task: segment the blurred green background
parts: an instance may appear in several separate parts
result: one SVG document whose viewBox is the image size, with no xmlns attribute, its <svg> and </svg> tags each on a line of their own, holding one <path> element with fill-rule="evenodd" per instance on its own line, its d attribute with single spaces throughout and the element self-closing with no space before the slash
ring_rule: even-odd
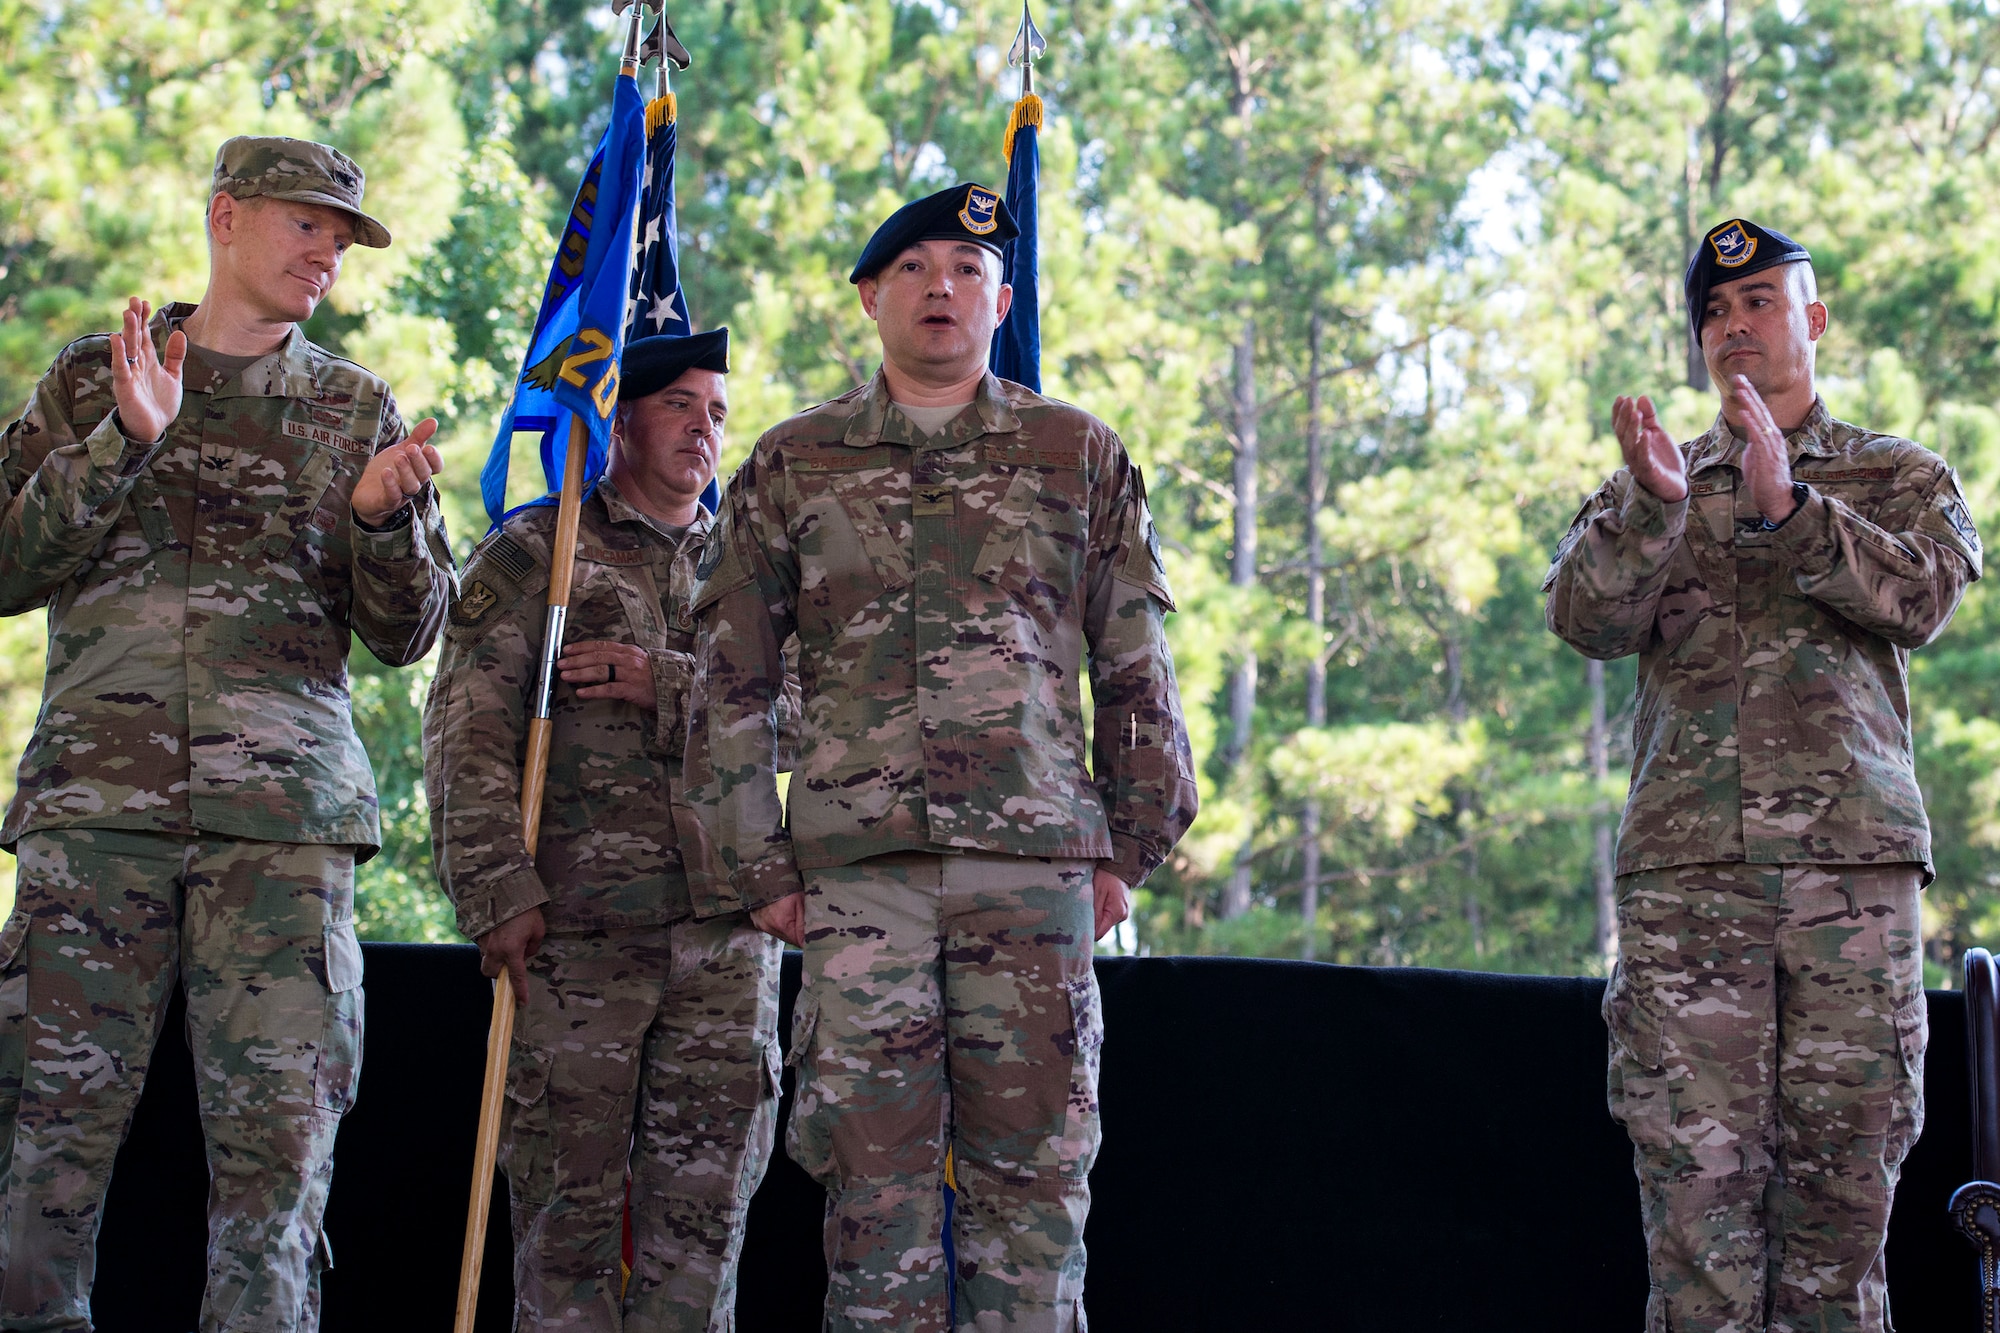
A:
<svg viewBox="0 0 2000 1333">
<path fill-rule="evenodd" d="M 1542 630 L 1538 583 L 1579 499 L 1615 464 L 1611 396 L 1651 392 L 1680 437 L 1705 429 L 1715 404 L 1687 350 L 1680 272 L 1708 226 L 1747 213 L 1809 245 L 1833 316 L 1819 364 L 1836 415 L 1923 441 L 1958 467 L 1985 531 L 2000 531 L 2000 232 L 1995 225 L 2000 19 L 1977 3 L 1487 3 L 1482 0 L 1082 0 L 1045 8 L 1042 270 L 1046 388 L 1109 419 L 1145 469 L 1181 609 L 1170 625 L 1202 778 L 1203 814 L 1174 859 L 1147 885 L 1119 947 L 1566 973 L 1603 968 L 1601 833 L 1616 816 L 1629 766 L 1631 662 L 1598 673 Z M 521 352 L 559 220 L 602 123 L 618 35 L 607 5 L 374 0 L 241 6 L 198 0 L 109 9 L 51 0 L 0 6 L 0 396 L 15 410 L 60 345 L 108 325 L 126 295 L 195 300 L 203 288 L 202 208 L 215 145 L 235 132 L 292 133 L 334 141 L 359 159 L 396 247 L 357 253 L 310 333 L 389 378 L 407 413 L 442 419 L 449 521 L 463 551 L 483 532 L 475 477 Z M 871 374 L 875 346 L 844 274 L 871 227 L 898 202 L 960 178 L 1003 179 L 1002 134 L 1018 77 L 1003 62 L 1019 9 L 910 0 L 697 0 L 672 9 L 697 65 L 680 79 L 682 250 L 696 322 L 735 330 L 731 467 L 760 429 Z M 1977 584 L 1944 640 L 1916 656 L 1916 750 L 1936 829 L 1939 878 L 1925 899 L 1932 983 L 1970 943 L 1999 939 L 2000 620 Z M 386 847 L 361 873 L 360 918 L 372 939 L 453 938 L 430 865 L 417 724 L 429 670 L 385 671 L 357 646 L 353 697 L 382 790 Z M 17 754 L 37 709 L 43 627 L 27 616 L 0 625 L 0 750 Z"/>
</svg>

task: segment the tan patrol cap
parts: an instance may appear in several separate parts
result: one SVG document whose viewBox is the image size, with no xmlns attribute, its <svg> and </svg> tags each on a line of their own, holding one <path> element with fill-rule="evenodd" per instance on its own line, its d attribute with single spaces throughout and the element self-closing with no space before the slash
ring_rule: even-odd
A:
<svg viewBox="0 0 2000 1333">
<path fill-rule="evenodd" d="M 374 248 L 389 247 L 391 235 L 381 223 L 361 210 L 366 175 L 349 157 L 327 145 L 288 137 L 236 136 L 223 143 L 217 153 L 211 194 L 225 192 L 238 200 L 257 196 L 323 205 L 343 210 L 355 218 L 357 244 Z"/>
</svg>

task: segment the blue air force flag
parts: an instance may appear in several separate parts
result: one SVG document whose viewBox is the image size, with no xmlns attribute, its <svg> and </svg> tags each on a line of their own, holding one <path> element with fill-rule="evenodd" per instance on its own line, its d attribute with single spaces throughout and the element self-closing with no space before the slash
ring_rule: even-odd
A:
<svg viewBox="0 0 2000 1333">
<path fill-rule="evenodd" d="M 1012 303 L 1008 315 L 994 335 L 988 365 L 996 376 L 1041 391 L 1038 289 L 1038 131 L 1043 119 L 1042 99 L 1030 92 L 1018 101 L 1010 121 L 1006 150 L 1010 159 L 1005 202 L 1019 230 L 1016 236 L 1002 245 L 1003 280 L 1012 286 Z"/>
<path fill-rule="evenodd" d="M 614 85 L 611 118 L 577 193 L 558 245 L 514 397 L 503 416 L 481 478 L 482 497 L 490 519 L 497 524 L 504 515 L 509 458 L 515 433 L 536 434 L 549 495 L 530 504 L 550 503 L 562 484 L 571 412 L 583 421 L 589 435 L 584 484 L 588 488 L 604 470 L 617 395 L 620 357 L 626 337 L 634 220 L 639 204 L 645 155 L 645 110 L 634 76 L 621 74 Z"/>
</svg>

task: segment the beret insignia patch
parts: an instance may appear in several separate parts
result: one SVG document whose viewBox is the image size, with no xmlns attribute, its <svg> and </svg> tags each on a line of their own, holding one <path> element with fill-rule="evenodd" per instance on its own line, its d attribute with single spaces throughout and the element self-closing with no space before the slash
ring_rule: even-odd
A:
<svg viewBox="0 0 2000 1333">
<path fill-rule="evenodd" d="M 1755 255 L 1758 245 L 1757 240 L 1746 233 L 1740 222 L 1734 220 L 1707 238 L 1714 250 L 1717 264 L 1726 268 L 1738 268 L 1749 262 Z"/>
<path fill-rule="evenodd" d="M 978 185 L 970 185 L 968 189 L 965 201 L 958 214 L 959 220 L 968 231 L 976 235 L 985 235 L 996 230 L 999 224 L 998 214 L 999 196 L 992 191 Z"/>
<path fill-rule="evenodd" d="M 453 610 L 452 619 L 463 627 L 477 625 L 481 620 L 499 601 L 498 595 L 483 581 L 475 580 L 466 589 Z"/>
</svg>

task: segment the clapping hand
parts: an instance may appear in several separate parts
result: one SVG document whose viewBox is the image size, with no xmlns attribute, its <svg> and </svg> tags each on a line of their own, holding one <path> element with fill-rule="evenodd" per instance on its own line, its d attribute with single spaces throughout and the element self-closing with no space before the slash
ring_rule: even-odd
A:
<svg viewBox="0 0 2000 1333">
<path fill-rule="evenodd" d="M 1651 398 L 1619 396 L 1614 402 L 1613 425 L 1622 449 L 1625 464 L 1639 484 L 1662 501 L 1671 504 L 1685 499 L 1689 491 L 1684 460 L 1672 439 L 1660 425 Z"/>
<path fill-rule="evenodd" d="M 379 527 L 386 523 L 442 469 L 441 454 L 429 441 L 438 428 L 435 418 L 426 418 L 418 424 L 406 439 L 375 454 L 368 462 L 352 493 L 351 502 L 354 517 L 371 526 Z"/>
<path fill-rule="evenodd" d="M 1745 430 L 1747 445 L 1743 458 L 1743 473 L 1754 503 L 1769 524 L 1782 524 L 1798 508 L 1793 492 L 1794 483 L 1784 432 L 1779 429 L 1764 400 L 1746 377 L 1738 375 L 1724 381 L 1723 390 Z"/>
<path fill-rule="evenodd" d="M 159 440 L 177 415 L 182 401 L 182 375 L 188 342 L 183 332 L 176 330 L 166 339 L 164 363 L 160 358 L 146 329 L 153 309 L 148 302 L 132 296 L 123 315 L 121 331 L 110 334 L 113 391 L 121 427 L 126 437 L 148 443 Z"/>
</svg>

